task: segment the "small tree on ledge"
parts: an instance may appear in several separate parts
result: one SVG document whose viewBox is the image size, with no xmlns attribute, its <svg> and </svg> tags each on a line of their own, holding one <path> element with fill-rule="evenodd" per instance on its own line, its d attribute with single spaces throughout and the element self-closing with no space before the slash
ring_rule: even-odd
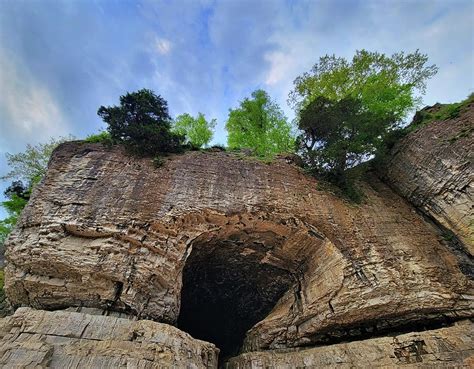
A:
<svg viewBox="0 0 474 369">
<path fill-rule="evenodd" d="M 171 132 L 171 118 L 169 115 L 167 102 L 162 97 L 147 89 L 140 89 L 142 90 L 126 94 L 120 97 L 120 106 L 101 106 L 98 110 L 98 114 L 108 125 L 108 130 L 113 141 L 124 144 L 132 153 L 145 156 L 150 156 L 165 152 L 176 152 L 180 150 L 184 139 L 181 135 Z"/>
</svg>

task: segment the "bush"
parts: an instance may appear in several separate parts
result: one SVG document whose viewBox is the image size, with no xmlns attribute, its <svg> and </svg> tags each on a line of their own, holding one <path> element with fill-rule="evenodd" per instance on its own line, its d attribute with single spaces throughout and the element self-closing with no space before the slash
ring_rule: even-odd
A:
<svg viewBox="0 0 474 369">
<path fill-rule="evenodd" d="M 107 107 L 101 106 L 98 110 L 98 114 L 108 125 L 108 131 L 111 137 L 114 142 L 123 143 L 130 152 L 142 156 L 152 156 L 162 152 L 177 152 L 182 150 L 183 136 L 175 133 L 171 132 L 171 119 L 168 112 L 167 102 L 162 97 L 147 89 L 143 89 L 136 92 L 126 94 L 120 97 L 120 106 L 111 106 Z"/>
<path fill-rule="evenodd" d="M 100 143 L 108 145 L 111 145 L 113 142 L 110 133 L 106 132 L 107 131 L 103 131 L 97 134 L 92 134 L 86 137 L 84 141 L 90 143 Z"/>
</svg>

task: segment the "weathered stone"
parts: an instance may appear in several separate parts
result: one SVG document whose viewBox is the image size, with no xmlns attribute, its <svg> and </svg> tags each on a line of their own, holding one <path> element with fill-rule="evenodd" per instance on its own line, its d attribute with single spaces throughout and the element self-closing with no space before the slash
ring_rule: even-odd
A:
<svg viewBox="0 0 474 369">
<path fill-rule="evenodd" d="M 474 198 L 473 165 L 474 142 L 473 138 L 474 128 L 474 102 L 462 110 L 459 117 L 441 121 L 434 121 L 410 134 L 395 145 L 392 154 L 392 158 L 387 164 L 384 174 L 391 186 L 421 210 L 458 236 L 471 255 L 474 253 Z"/>
<path fill-rule="evenodd" d="M 472 368 L 474 364 L 474 324 L 469 321 L 463 321 L 451 327 L 421 332 L 416 332 L 388 337 L 383 337 L 363 340 L 305 349 L 296 349 L 292 351 L 270 351 L 246 353 L 231 359 L 226 364 L 225 369 L 283 369 L 304 368 L 308 369 L 325 368 L 447 368 Z"/>
<path fill-rule="evenodd" d="M 174 327 L 168 325 L 145 320 L 136 321 L 108 316 L 89 315 L 84 313 L 64 311 L 47 312 L 24 308 L 19 308 L 14 315 L 0 320 L 0 366 L 4 368 L 56 368 L 60 369 L 77 368 L 151 368 L 204 368 L 212 369 L 217 368 L 218 349 L 212 344 L 194 339 L 190 336 Z"/>
<path fill-rule="evenodd" d="M 205 270 L 206 260 L 221 260 L 228 272 L 205 278 L 184 278 L 190 287 L 210 291 L 209 299 L 198 300 L 191 294 L 187 301 L 200 301 L 203 315 L 225 290 L 225 305 L 243 305 L 228 311 L 251 316 L 247 324 L 257 323 L 248 333 L 243 349 L 250 350 L 296 347 L 316 344 L 427 321 L 454 320 L 473 315 L 472 282 L 460 267 L 469 261 L 466 255 L 454 252 L 437 227 L 428 222 L 405 201 L 372 175 L 362 185 L 366 198 L 360 206 L 350 204 L 323 190 L 318 190 L 318 183 L 283 158 L 270 164 L 224 152 L 190 152 L 169 157 L 161 168 L 154 168 L 150 159 L 129 158 L 118 148 L 109 149 L 97 144 L 69 143 L 55 151 L 46 177 L 36 189 L 16 228 L 7 243 L 6 292 L 13 306 L 25 305 L 43 309 L 55 309 L 82 306 L 125 313 L 174 324 L 178 321 L 185 265 L 196 262 L 191 271 Z M 221 329 L 228 331 L 230 315 L 223 315 Z M 234 277 L 245 287 L 241 292 L 231 284 Z M 209 321 L 212 317 L 195 314 L 191 319 Z M 227 288 L 206 288 L 219 285 Z"/>
</svg>

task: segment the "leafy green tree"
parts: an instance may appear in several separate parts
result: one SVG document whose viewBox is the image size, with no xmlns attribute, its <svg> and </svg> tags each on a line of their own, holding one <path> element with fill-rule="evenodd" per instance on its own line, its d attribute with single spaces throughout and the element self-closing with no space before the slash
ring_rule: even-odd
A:
<svg viewBox="0 0 474 369">
<path fill-rule="evenodd" d="M 289 101 L 295 108 L 298 119 L 298 125 L 302 132 L 298 139 L 298 146 L 307 164 L 317 173 L 323 173 L 343 188 L 351 187 L 347 174 L 347 170 L 368 159 L 381 147 L 385 137 L 399 127 L 404 119 L 419 103 L 426 88 L 426 80 L 437 72 L 436 65 L 426 66 L 427 56 L 417 52 L 410 54 L 398 53 L 389 57 L 379 53 L 358 50 L 350 63 L 345 59 L 327 55 L 321 58 L 310 71 L 297 78 L 294 83 L 295 89 L 290 93 Z"/>
<path fill-rule="evenodd" d="M 120 106 L 101 106 L 98 110 L 98 114 L 108 125 L 108 130 L 113 141 L 122 143 L 132 152 L 141 155 L 155 155 L 161 152 L 175 152 L 180 150 L 184 138 L 181 135 L 171 132 L 171 117 L 169 116 L 167 102 L 162 97 L 147 89 L 141 89 L 141 90 L 120 96 Z"/>
<path fill-rule="evenodd" d="M 71 136 L 66 137 L 61 137 L 57 139 L 51 138 L 48 142 L 39 144 L 35 146 L 28 144 L 25 151 L 15 154 L 6 153 L 7 165 L 12 169 L 4 176 L 0 177 L 1 180 L 21 180 L 27 183 L 27 187 L 32 187 L 41 180 L 45 174 L 49 160 L 54 149 L 61 143 L 75 139 Z"/>
<path fill-rule="evenodd" d="M 411 111 L 421 103 L 421 95 L 425 93 L 427 80 L 437 73 L 438 68 L 434 65 L 427 65 L 428 57 L 418 51 L 408 54 L 402 52 L 394 54 L 390 57 L 380 53 L 363 50 L 357 52 L 351 61 L 332 55 L 323 56 L 313 67 L 311 71 L 296 78 L 294 82 L 294 90 L 290 92 L 289 103 L 299 112 L 319 95 L 334 101 L 350 97 L 359 100 L 363 108 L 382 118 L 390 118 L 400 122 Z"/>
<path fill-rule="evenodd" d="M 382 139 L 382 135 L 394 122 L 393 118 L 382 120 L 378 115 L 364 109 L 360 100 L 349 97 L 336 101 L 320 96 L 308 104 L 300 113 L 298 126 L 302 133 L 297 138 L 298 147 L 302 153 L 304 161 L 316 172 L 326 175 L 335 182 L 342 187 L 347 187 L 345 171 L 362 162 L 375 153 Z"/>
<path fill-rule="evenodd" d="M 256 155 L 261 156 L 271 156 L 278 153 L 294 151 L 294 138 L 292 133 L 291 126 L 280 107 L 273 101 L 265 91 L 261 90 L 256 90 L 251 94 L 251 98 L 246 98 L 240 102 L 240 107 L 235 109 L 230 109 L 226 128 L 228 132 L 228 146 L 231 148 L 248 148 L 253 150 Z"/>
<path fill-rule="evenodd" d="M 33 188 L 44 176 L 46 172 L 49 160 L 54 149 L 60 144 L 73 139 L 71 136 L 55 139 L 51 138 L 47 143 L 41 143 L 35 146 L 28 144 L 25 151 L 15 154 L 6 153 L 7 162 L 11 169 L 8 174 L 0 178 L 2 180 L 13 180 L 11 184 L 4 193 L 7 200 L 0 203 L 0 204 L 6 211 L 8 215 L 5 219 L 0 220 L 0 247 L 16 223 L 21 212 L 28 202 L 30 194 Z"/>
<path fill-rule="evenodd" d="M 214 119 L 207 121 L 203 113 L 199 113 L 197 117 L 195 118 L 186 113 L 181 115 L 180 115 L 174 120 L 173 131 L 186 138 L 186 142 L 197 148 L 200 148 L 209 144 L 213 136 L 213 130 L 216 125 L 216 120 Z"/>
</svg>

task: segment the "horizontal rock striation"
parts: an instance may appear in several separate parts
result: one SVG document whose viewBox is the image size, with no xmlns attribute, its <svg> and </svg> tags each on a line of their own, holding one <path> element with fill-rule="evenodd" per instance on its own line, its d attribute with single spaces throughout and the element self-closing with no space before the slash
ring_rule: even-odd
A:
<svg viewBox="0 0 474 369">
<path fill-rule="evenodd" d="M 186 311 L 193 311 L 193 304 L 201 304 L 200 315 L 210 311 L 211 301 L 223 301 L 232 313 L 248 316 L 249 329 L 243 348 L 248 351 L 305 346 L 391 330 L 395 327 L 432 321 L 449 321 L 473 316 L 472 282 L 460 265 L 465 265 L 467 256 L 454 252 L 437 227 L 426 220 L 374 175 L 362 184 L 365 202 L 356 206 L 318 188 L 318 183 L 283 157 L 270 164 L 227 152 L 192 152 L 168 157 L 162 167 L 155 169 L 151 160 L 128 157 L 120 148 L 107 148 L 98 144 L 66 143 L 54 152 L 46 177 L 36 189 L 16 228 L 7 242 L 6 293 L 12 305 L 51 310 L 74 306 L 95 308 L 173 324 L 178 321 L 182 291 L 202 290 L 207 299 L 185 291 Z M 213 261 L 212 272 L 205 276 L 206 260 Z M 231 330 L 225 322 L 239 317 L 223 317 L 222 329 Z M 208 321 L 211 317 L 194 314 L 195 321 Z M 211 286 L 223 286 L 236 293 L 225 293 Z M 195 329 L 189 316 L 179 319 Z M 242 281 L 236 287 L 232 280 Z"/>
<path fill-rule="evenodd" d="M 227 363 L 224 369 L 239 369 L 274 368 L 283 369 L 304 368 L 308 369 L 325 368 L 446 368 L 472 368 L 474 364 L 474 345 L 473 338 L 474 326 L 471 321 L 463 321 L 451 327 L 371 339 L 291 351 L 255 352 L 247 353 L 231 359 Z"/>
<path fill-rule="evenodd" d="M 157 369 L 174 368 L 217 369 L 218 349 L 212 344 L 194 339 L 189 335 L 169 325 L 145 320 L 136 321 L 108 316 L 93 315 L 77 312 L 60 311 L 50 312 L 40 311 L 27 308 L 20 308 L 11 316 L 0 320 L 0 366 L 4 368 L 100 368 L 104 369 L 129 368 Z"/>
<path fill-rule="evenodd" d="M 396 144 L 392 152 L 383 174 L 392 187 L 419 209 L 455 234 L 469 251 L 472 256 L 474 252 L 474 184 L 473 179 L 474 167 L 472 162 L 474 150 L 474 102 L 462 109 L 458 118 L 431 122 L 411 133 Z"/>
</svg>

